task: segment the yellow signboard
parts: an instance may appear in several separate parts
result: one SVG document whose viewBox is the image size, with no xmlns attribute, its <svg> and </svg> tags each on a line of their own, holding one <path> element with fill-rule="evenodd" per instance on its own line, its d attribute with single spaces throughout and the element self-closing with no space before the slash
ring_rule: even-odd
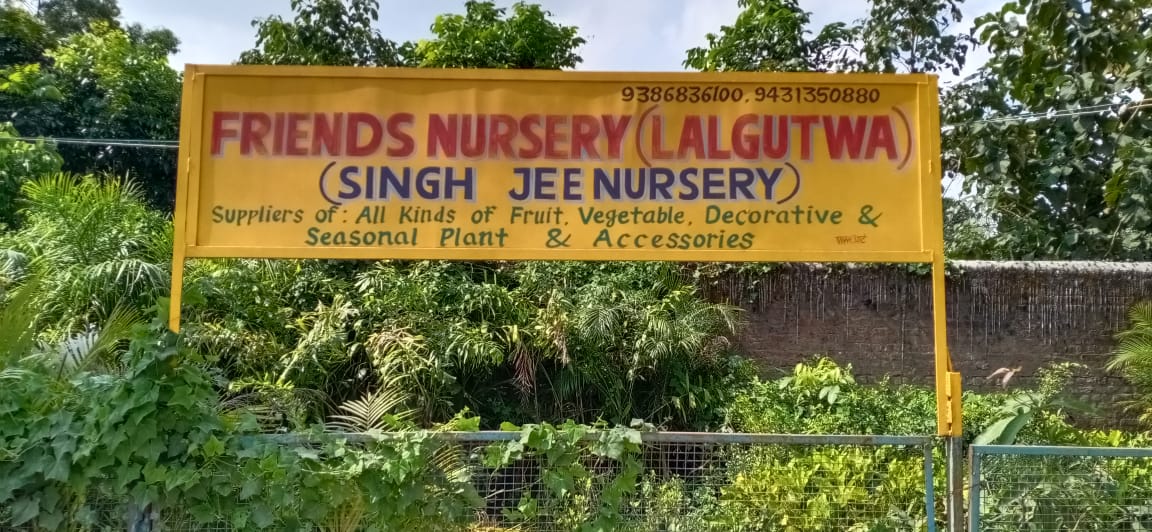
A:
<svg viewBox="0 0 1152 532">
<path fill-rule="evenodd" d="M 937 262 L 942 256 L 937 78 L 925 75 L 727 73 L 626 73 L 225 66 L 191 66 L 186 70 L 177 215 L 177 260 L 189 257 L 382 258 L 412 259 Z"/>
</svg>

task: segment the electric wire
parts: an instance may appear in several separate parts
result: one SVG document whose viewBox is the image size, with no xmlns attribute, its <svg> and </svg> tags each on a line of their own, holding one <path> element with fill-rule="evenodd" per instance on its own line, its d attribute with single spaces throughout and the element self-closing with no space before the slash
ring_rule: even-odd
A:
<svg viewBox="0 0 1152 532">
<path fill-rule="evenodd" d="M 942 126 L 941 130 L 948 130 L 963 126 L 1030 121 L 1036 120 L 1066 118 L 1112 112 L 1116 111 L 1123 112 L 1145 109 L 1152 109 L 1152 98 L 1145 99 L 1125 104 L 1100 104 L 1075 108 L 1042 112 L 1023 113 L 1018 115 L 995 117 L 967 122 L 962 124 L 947 124 Z M 57 137 L 0 136 L 0 140 L 31 142 L 41 142 L 54 144 L 165 149 L 179 149 L 178 140 L 149 139 L 113 139 Z"/>
</svg>

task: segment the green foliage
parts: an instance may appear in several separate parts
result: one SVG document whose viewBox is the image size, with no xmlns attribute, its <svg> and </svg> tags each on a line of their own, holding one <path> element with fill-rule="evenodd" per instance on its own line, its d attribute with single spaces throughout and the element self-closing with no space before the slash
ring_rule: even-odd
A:
<svg viewBox="0 0 1152 532">
<path fill-rule="evenodd" d="M 16 278 L 35 272 L 45 279 L 43 288 L 36 296 L 38 307 L 34 316 L 45 334 L 69 332 L 109 317 L 117 306 L 139 311 L 151 307 L 156 297 L 167 292 L 171 239 L 170 227 L 161 216 L 144 205 L 141 192 L 136 186 L 109 181 L 102 183 L 90 176 L 53 175 L 24 183 L 23 191 L 27 204 L 22 212 L 23 224 L 18 231 L 0 237 L 0 247 L 13 257 L 25 257 L 13 270 Z"/>
<path fill-rule="evenodd" d="M 486 418 L 521 420 L 570 418 L 587 422 L 603 419 L 623 424 L 636 417 L 672 426 L 698 426 L 722 420 L 722 407 L 738 381 L 725 347 L 739 323 L 733 308 L 704 302 L 670 265 L 563 264 L 527 263 L 491 269 L 459 264 L 433 263 L 410 264 L 380 263 L 360 275 L 356 285 L 362 305 L 355 311 L 353 331 L 331 331 L 315 338 L 357 337 L 369 363 L 384 377 L 396 376 L 412 395 L 419 418 L 430 421 L 466 405 Z"/>
<path fill-rule="evenodd" d="M 574 68 L 583 60 L 574 52 L 587 41 L 579 36 L 577 27 L 563 25 L 549 20 L 551 13 L 542 9 L 538 4 L 518 2 L 511 6 L 512 11 L 509 15 L 506 8 L 497 8 L 495 2 L 468 0 L 465 4 L 465 14 L 445 14 L 437 16 L 431 28 L 434 38 L 417 43 L 414 53 L 414 60 L 420 67 L 447 68 L 488 68 L 553 69 Z"/>
<path fill-rule="evenodd" d="M 36 14 L 52 32 L 59 36 L 65 36 L 83 32 L 90 28 L 92 23 L 115 24 L 121 13 L 117 0 L 39 0 L 36 4 Z"/>
<path fill-rule="evenodd" d="M 987 461 L 982 469 L 985 478 L 1010 479 L 1026 478 L 1045 479 L 1039 482 L 989 482 L 989 488 L 982 491 L 982 504 L 985 508 L 981 523 L 983 530 L 1001 531 L 1077 529 L 1096 530 L 1147 529 L 1152 523 L 1152 514 L 1147 504 L 1152 484 L 1152 469 L 1145 460 L 1126 458 L 1105 458 L 1082 456 L 1059 456 Z M 1146 434 L 1122 434 L 1114 432 L 1088 438 L 1081 445 L 1117 447 L 1147 447 L 1150 443 Z"/>
<path fill-rule="evenodd" d="M 1025 0 L 1006 3 L 1000 10 L 977 19 L 976 35 L 992 54 L 987 64 L 968 80 L 947 93 L 944 103 L 945 121 L 955 125 L 944 137 L 946 170 L 963 175 L 965 183 L 987 203 L 995 224 L 994 257 L 1020 259 L 1147 259 L 1152 243 L 1144 229 L 1152 219 L 1148 203 L 1152 184 L 1147 169 L 1152 161 L 1152 123 L 1138 110 L 1122 110 L 1121 104 L 1132 101 L 1134 89 L 1148 95 L 1152 86 L 1152 20 L 1148 0 L 1115 0 L 1075 4 L 1059 0 Z M 1077 116 L 1049 115 L 1080 110 L 1098 110 Z M 1041 114 L 1028 121 L 1011 118 L 1030 113 Z"/>
<path fill-rule="evenodd" d="M 126 32 L 104 22 L 95 22 L 88 32 L 73 34 L 59 41 L 43 58 L 52 64 L 44 69 L 35 64 L 19 68 L 19 79 L 8 73 L 6 83 L 0 83 L 0 98 L 12 108 L 11 120 L 24 135 L 71 138 L 155 139 L 165 140 L 177 138 L 180 83 L 177 73 L 168 66 L 166 44 L 149 41 L 136 41 Z M 142 190 L 153 205 L 169 207 L 174 198 L 175 151 L 140 147 L 77 145 L 59 146 L 65 170 L 77 173 L 106 173 L 128 177 L 142 184 Z"/>
<path fill-rule="evenodd" d="M 1117 371 L 1137 389 L 1137 396 L 1128 406 L 1139 411 L 1139 420 L 1144 423 L 1152 423 L 1152 302 L 1145 301 L 1132 306 L 1129 315 L 1130 323 L 1128 328 L 1117 334 L 1118 344 L 1111 359 L 1106 367 L 1110 371 Z"/>
<path fill-rule="evenodd" d="M 990 425 L 974 440 L 974 444 L 992 444 L 1009 445 L 1014 443 L 1020 431 L 1038 416 L 1048 414 L 1057 419 L 1061 419 L 1066 410 L 1076 411 L 1085 409 L 1084 407 L 1062 396 L 1075 368 L 1084 368 L 1082 364 L 1059 363 L 1041 370 L 1039 386 L 1034 390 L 1021 390 L 1009 395 L 998 410 L 1000 419 Z"/>
<path fill-rule="evenodd" d="M 0 69 L 15 65 L 37 63 L 41 61 L 43 53 L 51 44 L 51 40 L 48 28 L 25 9 L 5 3 L 0 5 Z"/>
<path fill-rule="evenodd" d="M 761 449 L 750 451 L 733 461 L 730 486 L 722 487 L 713 530 L 906 530 L 923 528 L 927 523 L 912 516 L 924 515 L 923 457 L 920 453 L 888 448 L 818 447 L 794 451 Z"/>
<path fill-rule="evenodd" d="M 584 439 L 591 433 L 587 427 L 568 422 L 558 427 L 549 424 L 527 425 L 522 428 L 509 424 L 502 425 L 502 430 L 521 431 L 520 439 L 492 445 L 486 448 L 484 465 L 498 471 L 521 460 L 534 459 L 541 461 L 541 482 L 545 488 L 543 501 L 524 493 L 516 508 L 506 512 L 513 522 L 538 522 L 542 519 L 549 521 L 558 529 L 586 532 L 619 529 L 622 524 L 627 497 L 635 491 L 643 465 L 639 457 L 642 441 L 639 431 L 624 427 L 597 430 L 593 439 Z M 608 476 L 598 472 L 610 467 L 615 470 Z"/>
<path fill-rule="evenodd" d="M 210 525 L 221 521 L 242 529 L 273 526 L 327 525 L 357 516 L 390 529 L 438 530 L 440 524 L 461 521 L 477 502 L 466 475 L 448 467 L 452 454 L 426 433 L 401 434 L 399 438 L 356 444 L 316 432 L 306 445 L 281 445 L 244 436 L 256 427 L 253 418 L 224 410 L 202 359 L 182 346 L 179 338 L 161 329 L 160 321 L 137 329 L 123 357 L 123 371 L 103 372 L 80 371 L 63 378 L 40 359 L 6 353 L 4 400 L 0 404 L 0 506 L 9 509 L 10 526 L 30 524 L 49 530 L 79 526 L 107 525 L 99 509 L 127 502 L 148 513 Z M 461 418 L 450 427 L 459 430 L 468 423 Z M 359 412 L 355 403 L 346 409 L 352 417 Z M 393 429 L 410 429 L 410 425 L 396 425 Z"/>
<path fill-rule="evenodd" d="M 703 71 L 820 71 L 832 69 L 834 65 L 851 57 L 851 30 L 842 23 L 829 24 L 812 38 L 808 27 L 812 13 L 802 10 L 796 0 L 739 0 L 738 5 L 743 9 L 732 26 L 721 26 L 719 34 L 707 33 L 708 46 L 689 49 L 683 66 Z"/>
<path fill-rule="evenodd" d="M 987 216 L 987 209 L 975 198 L 956 199 L 945 197 L 943 201 L 944 211 L 944 229 L 945 251 L 948 258 L 954 260 L 977 260 L 993 256 L 994 248 L 992 244 L 996 224 Z"/>
<path fill-rule="evenodd" d="M 41 358 L 21 358 L 13 366 L 25 370 L 5 385 L 5 400 L 0 403 L 0 422 L 5 460 L 0 461 L 0 505 L 11 507 L 13 524 L 33 523 L 49 530 L 66 524 L 94 524 L 96 507 L 107 499 L 145 501 L 164 507 L 182 503 L 181 492 L 193 482 L 198 460 L 210 454 L 221 426 L 210 422 L 205 415 L 214 411 L 214 395 L 201 369 L 180 360 L 184 357 L 172 339 L 147 333 L 146 329 L 135 334 L 130 348 L 122 355 L 124 371 L 115 373 L 83 371 L 63 376 Z"/>
<path fill-rule="evenodd" d="M 791 373 L 774 381 L 758 383 L 747 392 L 738 397 L 731 414 L 732 428 L 739 432 L 778 433 L 899 434 L 925 434 L 934 432 L 935 404 L 931 390 L 907 386 L 892 386 L 884 382 L 868 386 L 858 384 L 851 372 L 851 366 L 841 367 L 827 357 L 816 357 L 809 361 L 798 364 Z"/>
<path fill-rule="evenodd" d="M 256 47 L 241 54 L 239 60 L 241 64 L 303 65 L 357 66 L 400 66 L 406 64 L 406 51 L 411 45 L 400 46 L 382 36 L 372 25 L 379 19 L 379 3 L 375 0 L 290 0 L 294 15 L 293 20 L 287 21 L 278 16 L 254 20 L 252 24 L 256 29 Z"/>
<path fill-rule="evenodd" d="M 963 0 L 872 0 L 868 18 L 858 22 L 854 35 L 861 40 L 860 57 L 854 66 L 860 70 L 890 73 L 907 72 L 948 72 L 959 76 L 972 40 L 968 35 L 950 33 L 951 26 L 962 21 L 961 8 Z"/>
<path fill-rule="evenodd" d="M 797 0 L 738 0 L 741 12 L 731 26 L 722 26 L 719 34 L 707 34 L 708 46 L 688 49 L 684 66 L 703 71 L 800 71 L 935 72 L 947 70 L 957 74 L 963 66 L 970 39 L 949 33 L 950 25 L 960 21 L 960 0 L 921 1 L 917 0 L 872 0 L 868 17 L 849 24 L 839 22 L 826 25 L 813 35 L 810 29 L 811 13 L 803 10 Z"/>
<path fill-rule="evenodd" d="M 30 142 L 14 141 L 20 135 L 10 123 L 0 123 L 0 229 L 5 225 L 14 226 L 18 220 L 18 199 L 21 188 L 25 182 L 35 177 L 59 173 L 62 161 L 54 148 L 42 142 Z"/>
<path fill-rule="evenodd" d="M 119 355 L 119 365 L 77 365 L 66 373 L 59 372 L 61 356 L 26 356 L 37 348 L 29 341 L 11 341 L 32 327 L 22 320 L 39 283 L 34 277 L 10 298 L 0 317 L 4 388 L 0 411 L 0 502 L 8 525 L 33 524 L 45 529 L 108 524 L 99 508 L 127 504 L 165 521 L 250 529 L 267 527 L 390 530 L 462 530 L 477 519 L 475 511 L 485 505 L 474 488 L 469 461 L 480 459 L 493 476 L 530 462 L 540 465 L 539 490 L 526 490 L 504 517 L 522 523 L 549 523 L 563 530 L 721 530 L 796 529 L 898 530 L 923 527 L 922 455 L 918 449 L 835 447 L 734 447 L 723 451 L 724 467 L 701 478 L 642 476 L 641 433 L 634 428 L 561 424 L 502 425 L 502 429 L 520 432 L 519 438 L 482 447 L 474 457 L 433 435 L 436 430 L 477 430 L 480 420 L 461 413 L 431 431 L 419 430 L 405 391 L 389 381 L 363 397 L 343 404 L 327 431 L 356 431 L 367 438 L 354 440 L 314 428 L 287 438 L 251 437 L 261 426 L 253 411 L 224 401 L 204 360 L 176 336 L 162 330 L 163 315 L 150 325 L 136 325 L 127 349 L 118 341 L 105 342 L 104 352 Z M 796 367 L 788 377 L 756 386 L 735 406 L 735 428 L 742 430 L 819 429 L 840 432 L 922 433 L 930 430 L 934 411 L 930 389 L 858 385 L 849 371 L 822 357 Z M 1053 493 L 1091 502 L 1079 518 L 1102 523 L 1126 523 L 1142 517 L 1116 497 L 1069 480 L 1030 491 L 1033 503 L 1007 492 L 987 492 L 998 509 L 989 522 L 1044 526 L 1032 510 Z M 1058 410 L 1040 411 L 1020 434 L 1019 441 L 1114 446 L 1144 442 L 1118 432 L 1089 432 L 1071 428 Z M 1101 481 L 1136 487 L 1145 485 L 1150 471 L 1115 459 L 1101 467 L 1088 462 L 1065 466 Z M 1011 394 L 969 400 L 969 423 L 987 423 Z M 1041 383 L 1041 394 L 1052 395 L 1068 375 L 1063 367 Z M 112 339 L 123 337 L 124 326 L 107 325 L 100 330 Z M 635 511 L 643 509 L 645 521 L 635 522 Z"/>
<path fill-rule="evenodd" d="M 850 366 L 842 367 L 826 357 L 816 357 L 797 365 L 791 373 L 774 381 L 757 382 L 737 397 L 730 410 L 730 429 L 739 432 L 817 434 L 931 434 L 935 432 L 936 400 L 932 388 L 907 385 L 893 385 L 885 381 L 865 385 L 855 382 Z M 1024 444 L 1076 444 L 1092 434 L 1074 427 L 1069 423 L 1068 414 L 1087 412 L 1088 407 L 1068 398 L 1064 391 L 1073 370 L 1080 366 L 1073 364 L 1057 364 L 1041 369 L 1038 387 L 1033 389 L 978 393 L 967 390 L 962 397 L 964 412 L 964 439 L 988 443 L 992 440 Z M 1010 424 L 1011 431 L 1004 430 Z"/>
<path fill-rule="evenodd" d="M 257 31 L 256 47 L 241 54 L 239 62 L 243 64 L 339 65 L 356 66 L 414 66 L 438 68 L 526 68 L 555 69 L 575 67 L 581 60 L 574 51 L 586 41 L 579 36 L 575 27 L 565 26 L 549 20 L 550 14 L 538 5 L 520 2 L 511 6 L 511 13 L 492 2 L 466 1 L 464 14 L 444 14 L 437 17 L 431 27 L 433 38 L 416 43 L 397 43 L 384 38 L 371 26 L 379 17 L 377 0 L 292 0 L 294 17 L 291 22 L 275 16 L 253 21 Z M 343 36 L 338 40 L 332 40 L 331 35 Z"/>
</svg>

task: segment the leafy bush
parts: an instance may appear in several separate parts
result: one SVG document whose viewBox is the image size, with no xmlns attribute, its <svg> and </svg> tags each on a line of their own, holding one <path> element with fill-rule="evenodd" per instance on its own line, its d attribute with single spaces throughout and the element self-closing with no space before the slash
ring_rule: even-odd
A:
<svg viewBox="0 0 1152 532">
<path fill-rule="evenodd" d="M 14 226 L 18 220 L 18 200 L 23 183 L 36 177 L 53 174 L 60 171 L 62 164 L 60 157 L 53 148 L 42 142 L 36 143 L 17 142 L 12 139 L 21 136 L 10 122 L 0 122 L 0 230 L 5 226 Z M 0 69 L 0 80 L 5 77 L 4 69 Z"/>
<path fill-rule="evenodd" d="M 0 522 L 8 526 L 33 525 L 44 530 L 109 525 L 106 509 L 117 508 L 116 515 L 248 528 L 354 525 L 363 522 L 387 529 L 440 530 L 447 524 L 471 521 L 470 509 L 480 504 L 466 474 L 453 466 L 452 453 L 428 433 L 397 424 L 388 428 L 405 431 L 388 440 L 356 444 L 319 432 L 302 433 L 298 444 L 252 438 L 258 426 L 251 413 L 227 408 L 221 401 L 201 358 L 181 345 L 179 337 L 163 331 L 160 320 L 136 330 L 122 358 L 123 371 L 63 371 L 51 354 L 4 352 L 3 395 L 0 405 L 0 504 Z M 477 428 L 475 419 L 452 424 L 451 429 Z"/>
<path fill-rule="evenodd" d="M 189 273 L 190 343 L 220 356 L 226 377 L 247 382 L 263 379 L 268 384 L 317 391 L 339 403 L 385 381 L 404 388 L 423 425 L 442 421 L 464 407 L 487 419 L 520 422 L 569 419 L 589 423 L 602 419 L 622 425 L 637 417 L 672 428 L 719 428 L 734 393 L 753 376 L 750 364 L 734 356 L 727 347 L 740 322 L 735 308 L 706 302 L 672 264 L 589 264 L 567 263 L 484 264 L 377 261 L 334 273 L 333 262 L 234 261 L 223 265 L 198 263 Z"/>
<path fill-rule="evenodd" d="M 1117 371 L 1137 389 L 1137 397 L 1129 402 L 1128 407 L 1137 411 L 1141 422 L 1147 424 L 1152 424 L 1152 302 L 1144 301 L 1133 306 L 1129 314 L 1130 323 L 1129 328 L 1117 334 L 1118 343 L 1113 357 L 1107 366 L 1108 370 Z"/>
<path fill-rule="evenodd" d="M 924 516 L 923 456 L 918 449 L 908 450 L 888 448 L 820 447 L 791 450 L 754 450 L 731 466 L 730 484 L 722 488 L 716 516 L 712 519 L 725 530 L 749 531 L 756 530 L 900 530 L 921 528 L 926 525 L 912 516 Z"/>
<path fill-rule="evenodd" d="M 23 222 L 19 230 L 0 236 L 0 247 L 9 257 L 22 256 L 21 267 L 12 268 L 11 275 L 19 279 L 29 275 L 42 275 L 45 280 L 33 311 L 42 332 L 57 338 L 109 317 L 115 308 L 121 307 L 141 312 L 151 307 L 168 289 L 171 246 L 171 227 L 160 214 L 144 206 L 140 189 L 131 183 L 102 182 L 93 176 L 56 175 L 36 178 L 23 184 L 26 207 L 22 210 Z"/>
</svg>

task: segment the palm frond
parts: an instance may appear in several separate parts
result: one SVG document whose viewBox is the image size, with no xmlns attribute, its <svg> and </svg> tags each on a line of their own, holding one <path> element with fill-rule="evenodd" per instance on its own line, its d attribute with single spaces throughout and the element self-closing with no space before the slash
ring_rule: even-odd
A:
<svg viewBox="0 0 1152 532">
<path fill-rule="evenodd" d="M 623 324 L 626 313 L 624 307 L 617 305 L 598 305 L 585 307 L 579 311 L 577 317 L 578 325 L 585 335 L 596 342 L 607 343 L 618 337 L 617 333 Z"/>
<path fill-rule="evenodd" d="M 351 497 L 347 499 L 340 505 L 336 511 L 327 518 L 324 525 L 319 528 L 326 532 L 355 532 L 360 530 L 366 511 L 366 504 L 362 495 L 358 492 Z"/>
<path fill-rule="evenodd" d="M 0 249 L 0 290 L 2 290 L 11 283 L 19 282 L 27 274 L 29 263 L 28 255 L 14 249 Z M 0 303 L 4 300 L 0 297 Z M 4 292 L 0 292 L 1 297 Z"/>
<path fill-rule="evenodd" d="M 35 345 L 35 325 L 39 311 L 36 300 L 44 281 L 38 274 L 28 277 L 20 288 L 13 292 L 0 310 L 0 366 L 7 367 L 14 365 L 18 359 L 30 353 Z"/>
<path fill-rule="evenodd" d="M 1121 336 L 1134 334 L 1138 335 L 1143 334 L 1152 334 L 1152 301 L 1143 301 L 1132 306 L 1129 311 L 1129 319 L 1131 323 L 1131 328 L 1121 333 Z"/>
<path fill-rule="evenodd" d="M 114 365 L 111 358 L 119 344 L 130 337 L 134 328 L 145 323 L 139 313 L 127 307 L 115 307 L 102 326 L 89 325 L 84 331 L 72 335 L 48 349 L 54 356 L 60 375 L 69 375 L 92 367 L 103 362 L 107 369 Z"/>
<path fill-rule="evenodd" d="M 468 465 L 467 456 L 462 447 L 458 444 L 450 442 L 442 442 L 435 450 L 430 461 L 430 465 L 437 470 L 451 483 L 467 483 L 471 477 L 471 470 Z"/>
<path fill-rule="evenodd" d="M 526 400 L 536 394 L 536 361 L 533 356 L 532 352 L 528 345 L 522 342 L 516 342 L 513 347 L 511 356 L 514 368 L 514 375 L 513 379 L 517 389 L 520 391 L 522 398 Z"/>
<path fill-rule="evenodd" d="M 120 301 L 147 295 L 156 295 L 164 292 L 167 288 L 169 278 L 166 265 L 152 263 L 136 258 L 119 258 L 98 263 L 85 268 L 83 276 L 85 283 L 84 289 L 93 294 L 108 294 Z M 102 298 L 108 300 L 107 295 Z M 111 290 L 114 286 L 117 290 Z"/>
<path fill-rule="evenodd" d="M 346 358 L 349 351 L 347 343 L 348 337 L 347 324 L 360 312 L 342 294 L 338 294 L 330 305 L 318 304 L 316 310 L 307 314 L 299 321 L 298 326 L 304 333 L 293 350 L 286 354 L 278 381 L 287 382 L 294 371 L 301 371 L 303 366 L 310 363 L 313 370 L 326 371 L 333 360 Z"/>
<path fill-rule="evenodd" d="M 359 399 L 347 401 L 338 408 L 343 414 L 332 415 L 328 426 L 329 430 L 347 432 L 362 432 L 396 430 L 404 423 L 408 422 L 414 414 L 413 410 L 396 410 L 409 399 L 408 394 L 398 385 L 395 379 L 386 383 L 375 391 L 368 393 Z"/>
<path fill-rule="evenodd" d="M 461 320 L 449 324 L 442 334 L 436 336 L 443 352 L 447 353 L 458 367 L 475 371 L 482 371 L 493 365 L 502 363 L 504 359 L 504 351 L 487 323 L 476 324 Z"/>
<path fill-rule="evenodd" d="M 1105 366 L 1108 371 L 1121 370 L 1134 366 L 1152 367 L 1152 336 L 1127 335 L 1119 343 L 1112 357 Z"/>
</svg>

